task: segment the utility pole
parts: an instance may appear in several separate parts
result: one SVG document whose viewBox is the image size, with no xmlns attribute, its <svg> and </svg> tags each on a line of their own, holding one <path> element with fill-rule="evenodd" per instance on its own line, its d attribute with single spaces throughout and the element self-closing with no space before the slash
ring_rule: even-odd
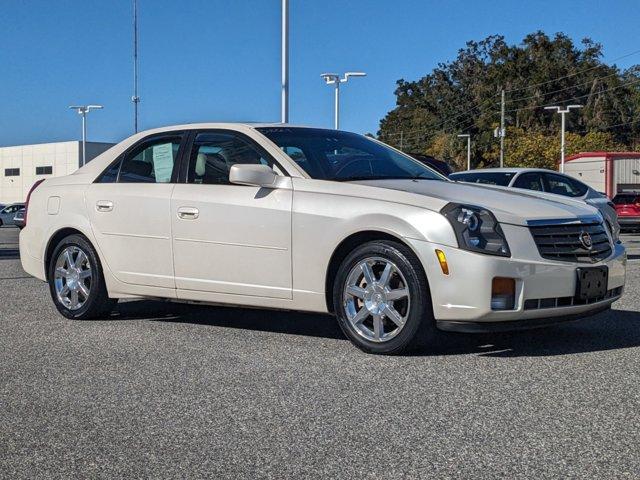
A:
<svg viewBox="0 0 640 480">
<path fill-rule="evenodd" d="M 565 115 L 572 109 L 582 108 L 582 105 L 577 104 L 573 105 L 570 105 L 563 109 L 561 106 L 551 106 L 545 107 L 545 110 L 554 110 L 561 115 L 561 153 L 560 172 L 564 174 L 565 152 L 565 125 L 566 127 L 565 119 Z"/>
<path fill-rule="evenodd" d="M 80 168 L 86 164 L 86 131 L 87 133 L 86 124 L 86 116 L 89 111 L 96 109 L 103 109 L 103 106 L 99 105 L 77 105 L 75 106 L 71 106 L 68 108 L 76 110 L 78 114 L 82 116 L 82 158 Z"/>
<path fill-rule="evenodd" d="M 138 105 L 140 101 L 140 97 L 138 95 L 138 32 L 137 9 L 137 0 L 133 0 L 133 49 L 134 83 L 133 88 L 134 92 L 131 99 L 134 105 L 134 133 L 138 133 Z"/>
<path fill-rule="evenodd" d="M 281 73 L 282 77 L 281 84 L 281 123 L 288 123 L 289 119 L 289 0 L 282 0 L 282 18 L 281 59 L 282 63 L 281 68 Z"/>
<path fill-rule="evenodd" d="M 504 149 L 505 127 L 505 91 L 506 90 L 502 89 L 501 94 L 501 110 L 500 133 L 500 167 L 503 168 L 504 164 Z"/>
<path fill-rule="evenodd" d="M 403 131 L 401 131 L 400 134 L 400 150 L 403 151 Z"/>
<path fill-rule="evenodd" d="M 462 138 L 466 138 L 467 140 L 467 170 L 471 170 L 471 135 L 469 134 L 458 134 L 457 137 Z"/>
<path fill-rule="evenodd" d="M 367 75 L 363 72 L 346 72 L 342 78 L 341 78 L 339 74 L 333 73 L 324 73 L 320 75 L 325 81 L 327 85 L 335 85 L 334 104 L 334 127 L 337 131 L 339 128 L 339 106 L 340 84 L 348 81 L 350 77 L 362 77 Z"/>
</svg>

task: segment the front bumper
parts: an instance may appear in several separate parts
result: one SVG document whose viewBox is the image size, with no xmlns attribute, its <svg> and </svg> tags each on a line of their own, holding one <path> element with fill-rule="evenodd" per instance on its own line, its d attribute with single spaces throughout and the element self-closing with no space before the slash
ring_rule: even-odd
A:
<svg viewBox="0 0 640 480">
<path fill-rule="evenodd" d="M 577 321 L 592 316 L 610 309 L 610 303 L 581 314 L 566 315 L 561 317 L 539 318 L 518 320 L 502 321 L 488 321 L 480 322 L 448 320 L 437 321 L 437 328 L 444 331 L 464 333 L 479 333 L 502 332 L 534 329 L 547 327 Z"/>
<path fill-rule="evenodd" d="M 435 319 L 444 330 L 480 331 L 483 323 L 490 330 L 541 327 L 545 322 L 535 320 L 545 319 L 549 323 L 559 322 L 565 317 L 584 317 L 607 308 L 621 296 L 626 276 L 626 253 L 622 244 L 614 244 L 612 254 L 607 260 L 590 265 L 543 259 L 539 254 L 528 228 L 509 225 L 502 225 L 512 252 L 511 258 L 500 257 L 475 253 L 453 247 L 417 240 L 407 239 L 421 260 L 426 272 L 430 288 Z M 576 267 L 607 265 L 609 272 L 607 297 L 588 304 L 573 302 L 577 285 Z M 492 281 L 494 277 L 514 278 L 516 285 L 515 305 L 513 310 L 491 310 Z M 445 252 L 450 274 L 444 276 L 434 251 L 436 248 Z M 468 329 L 463 329 L 461 323 L 467 323 Z"/>
</svg>

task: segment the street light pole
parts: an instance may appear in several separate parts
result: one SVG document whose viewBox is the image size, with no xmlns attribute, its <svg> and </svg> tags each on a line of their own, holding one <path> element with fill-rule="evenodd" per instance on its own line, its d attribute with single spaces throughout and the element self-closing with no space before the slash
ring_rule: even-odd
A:
<svg viewBox="0 0 640 480">
<path fill-rule="evenodd" d="M 340 84 L 348 81 L 350 77 L 363 77 L 367 74 L 363 72 L 346 72 L 342 78 L 341 78 L 339 74 L 333 73 L 324 73 L 320 75 L 325 81 L 327 85 L 335 85 L 334 102 L 334 127 L 337 131 L 339 128 L 339 106 Z"/>
<path fill-rule="evenodd" d="M 86 136 L 87 138 L 86 130 L 87 132 L 86 123 L 86 114 L 92 110 L 99 109 L 103 109 L 103 105 L 82 105 L 80 106 L 69 106 L 70 109 L 76 110 L 78 114 L 82 117 L 82 158 L 80 168 L 86 164 Z"/>
<path fill-rule="evenodd" d="M 577 105 L 570 105 L 563 109 L 561 106 L 551 106 L 545 107 L 545 110 L 554 110 L 561 115 L 561 153 L 560 172 L 564 174 L 565 154 L 565 116 L 571 109 L 575 109 L 582 108 L 582 105 L 575 104 Z"/>
<path fill-rule="evenodd" d="M 288 123 L 289 119 L 289 0 L 282 0 L 282 17 L 281 62 L 282 60 L 281 71 L 282 78 L 281 85 L 281 123 Z"/>
<path fill-rule="evenodd" d="M 339 128 L 339 104 L 340 86 L 340 82 L 339 80 L 335 82 L 334 110 L 334 127 L 337 131 Z"/>
<path fill-rule="evenodd" d="M 138 133 L 138 105 L 140 101 L 140 97 L 138 95 L 138 28 L 137 5 L 137 0 L 133 0 L 133 31 L 134 35 L 133 42 L 133 58 L 134 76 L 133 95 L 131 99 L 134 106 L 134 133 Z"/>
<path fill-rule="evenodd" d="M 471 170 L 471 135 L 469 134 L 458 134 L 457 137 L 462 138 L 466 138 L 467 140 L 467 170 Z"/>
</svg>

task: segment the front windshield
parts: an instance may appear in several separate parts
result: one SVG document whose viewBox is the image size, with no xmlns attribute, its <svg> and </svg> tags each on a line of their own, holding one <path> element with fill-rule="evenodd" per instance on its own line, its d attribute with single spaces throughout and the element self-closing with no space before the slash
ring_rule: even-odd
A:
<svg viewBox="0 0 640 480">
<path fill-rule="evenodd" d="M 404 155 L 382 144 L 357 134 L 333 130 L 307 128 L 270 127 L 257 129 L 277 145 L 303 169 L 311 178 L 338 181 L 386 179 L 405 179 L 446 180 L 443 176 L 410 157 Z"/>
</svg>

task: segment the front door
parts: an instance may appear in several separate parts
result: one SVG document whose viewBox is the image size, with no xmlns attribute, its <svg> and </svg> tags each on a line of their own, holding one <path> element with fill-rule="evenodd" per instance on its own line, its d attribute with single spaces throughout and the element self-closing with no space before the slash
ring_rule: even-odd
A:
<svg viewBox="0 0 640 480">
<path fill-rule="evenodd" d="M 174 289 L 173 260 L 171 248 L 171 218 L 170 204 L 178 153 L 183 135 L 178 133 L 147 138 L 128 151 L 87 190 L 86 199 L 91 225 L 103 258 L 117 279 L 125 283 Z"/>
<path fill-rule="evenodd" d="M 171 214 L 176 285 L 178 298 L 189 299 L 202 298 L 198 292 L 290 299 L 292 295 L 291 262 L 291 235 L 292 191 L 291 182 L 283 182 L 284 188 L 273 189 L 229 184 L 229 170 L 232 165 L 238 163 L 261 163 L 274 167 L 278 173 L 284 173 L 267 153 L 241 133 L 225 130 L 197 132 L 189 156 L 186 182 L 175 185 L 171 202 Z"/>
</svg>

